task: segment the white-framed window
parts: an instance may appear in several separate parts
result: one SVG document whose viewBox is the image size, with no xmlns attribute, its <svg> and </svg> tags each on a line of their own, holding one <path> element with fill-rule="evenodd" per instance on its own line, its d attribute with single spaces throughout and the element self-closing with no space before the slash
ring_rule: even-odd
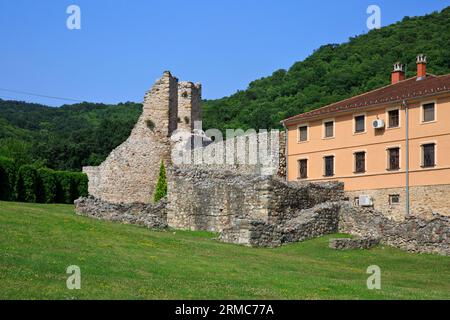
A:
<svg viewBox="0 0 450 320">
<path fill-rule="evenodd" d="M 297 163 L 298 163 L 298 178 L 301 179 L 307 179 L 308 177 L 308 159 L 306 158 L 302 159 L 299 159 Z"/>
<path fill-rule="evenodd" d="M 426 143 L 422 143 L 421 146 L 421 167 L 424 168 L 432 168 L 436 166 L 436 143 L 434 142 L 428 142 Z"/>
<path fill-rule="evenodd" d="M 323 157 L 324 173 L 324 177 L 330 177 L 334 176 L 335 172 L 335 156 L 333 155 L 326 155 Z"/>
<path fill-rule="evenodd" d="M 400 195 L 398 194 L 393 194 L 389 195 L 389 204 L 392 205 L 396 205 L 400 204 Z"/>
<path fill-rule="evenodd" d="M 307 142 L 309 139 L 309 131 L 308 124 L 302 124 L 297 127 L 297 141 L 300 142 Z"/>
<path fill-rule="evenodd" d="M 390 171 L 395 171 L 400 169 L 401 157 L 401 150 L 400 146 L 390 146 L 392 147 L 387 147 L 386 152 L 387 150 L 387 170 Z"/>
<path fill-rule="evenodd" d="M 335 136 L 335 120 L 333 119 L 327 119 L 322 121 L 323 133 L 323 139 L 327 139 L 334 138 Z"/>
<path fill-rule="evenodd" d="M 356 174 L 365 173 L 367 168 L 367 161 L 366 157 L 367 153 L 365 150 L 360 150 L 362 151 L 356 151 L 353 153 L 354 157 L 354 173 Z"/>
<path fill-rule="evenodd" d="M 353 124 L 353 130 L 354 134 L 358 134 L 365 133 L 366 131 L 366 115 L 365 113 L 363 114 L 358 114 L 354 115 Z"/>
<path fill-rule="evenodd" d="M 391 108 L 386 110 L 386 127 L 389 129 L 395 128 L 399 128 L 401 125 L 401 115 L 400 108 L 396 107 L 397 108 Z"/>
<path fill-rule="evenodd" d="M 423 102 L 421 105 L 421 123 L 431 123 L 436 121 L 437 120 L 436 103 L 435 101 L 431 101 L 429 102 Z"/>
</svg>

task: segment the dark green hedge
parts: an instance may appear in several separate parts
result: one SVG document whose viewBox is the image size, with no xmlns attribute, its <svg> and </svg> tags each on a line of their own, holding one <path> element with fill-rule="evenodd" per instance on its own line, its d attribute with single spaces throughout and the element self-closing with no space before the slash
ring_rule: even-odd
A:
<svg viewBox="0 0 450 320">
<path fill-rule="evenodd" d="M 10 201 L 14 201 L 16 198 L 15 188 L 16 182 L 16 169 L 15 164 L 13 160 L 8 158 L 0 157 L 0 200 Z"/>
<path fill-rule="evenodd" d="M 38 176 L 37 187 L 37 202 L 42 203 L 53 203 L 56 201 L 57 185 L 57 177 L 56 173 L 52 170 L 47 168 L 39 168 L 37 171 Z"/>
<path fill-rule="evenodd" d="M 88 179 L 86 174 L 78 172 L 55 171 L 50 169 L 31 165 L 25 165 L 21 166 L 17 169 L 13 160 L 5 158 L 0 158 L 0 200 L 29 202 L 48 203 L 62 203 L 71 204 L 80 197 L 88 195 Z"/>
<path fill-rule="evenodd" d="M 30 165 L 24 165 L 19 168 L 18 173 L 18 177 L 16 186 L 17 194 L 17 200 L 23 202 L 36 202 L 37 188 L 37 170 L 34 166 Z"/>
</svg>

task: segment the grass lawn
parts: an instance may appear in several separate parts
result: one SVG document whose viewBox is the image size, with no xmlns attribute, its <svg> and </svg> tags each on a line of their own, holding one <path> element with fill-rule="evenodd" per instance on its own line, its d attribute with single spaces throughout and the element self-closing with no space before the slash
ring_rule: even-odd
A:
<svg viewBox="0 0 450 320">
<path fill-rule="evenodd" d="M 0 202 L 0 299 L 431 299 L 450 299 L 450 257 L 425 254 L 411 254 L 393 248 L 380 246 L 368 251 L 336 251 L 328 248 L 329 236 L 273 249 L 245 247 L 217 242 L 211 233 L 178 231 L 154 232 L 142 227 L 95 220 L 74 215 L 71 205 L 46 205 Z M 81 269 L 81 290 L 67 290 L 66 285 L 66 268 L 70 265 L 78 265 Z M 378 265 L 381 269 L 381 290 L 368 290 L 366 286 L 366 268 L 371 265 Z"/>
</svg>

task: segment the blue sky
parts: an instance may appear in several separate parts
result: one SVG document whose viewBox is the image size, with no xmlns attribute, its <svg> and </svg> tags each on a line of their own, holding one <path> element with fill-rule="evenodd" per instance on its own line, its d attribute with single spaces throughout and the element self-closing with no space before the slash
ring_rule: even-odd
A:
<svg viewBox="0 0 450 320">
<path fill-rule="evenodd" d="M 95 102 L 114 103 L 122 101 L 142 101 L 144 93 L 166 69 L 181 79 L 203 83 L 203 98 L 218 98 L 232 94 L 239 89 L 245 89 L 250 81 L 269 75 L 279 68 L 288 68 L 296 61 L 303 60 L 322 44 L 346 42 L 349 37 L 367 32 L 366 21 L 368 17 L 366 10 L 369 5 L 376 4 L 381 8 L 381 26 L 399 21 L 405 16 L 423 15 L 450 5 L 450 0 L 384 0 L 310 1 L 288 0 L 192 0 L 188 1 L 174 0 L 70 0 L 1 0 L 0 5 L 0 88 L 9 89 Z M 81 7 L 81 30 L 69 30 L 66 26 L 67 15 L 66 10 L 71 3 Z M 66 102 L 9 92 L 0 91 L 0 98 L 11 98 L 57 106 Z"/>
</svg>

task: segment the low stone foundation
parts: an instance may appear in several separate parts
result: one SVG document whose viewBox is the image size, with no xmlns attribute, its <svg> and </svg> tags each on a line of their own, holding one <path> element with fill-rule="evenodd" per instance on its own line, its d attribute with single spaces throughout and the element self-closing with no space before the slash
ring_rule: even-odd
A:
<svg viewBox="0 0 450 320">
<path fill-rule="evenodd" d="M 330 239 L 329 246 L 331 248 L 339 250 L 358 249 L 369 249 L 376 245 L 377 245 L 381 242 L 379 238 L 336 238 L 334 239 Z"/>
<path fill-rule="evenodd" d="M 202 230 L 221 232 L 221 241 L 243 244 L 251 246 L 276 246 L 286 242 L 299 241 L 323 235 L 337 230 L 337 221 L 338 207 L 325 203 L 329 200 L 336 201 L 343 199 L 343 185 L 339 183 L 324 183 L 320 184 L 302 183 L 288 183 L 272 176 L 250 175 L 236 174 L 230 171 L 178 168 L 174 168 L 170 173 L 169 189 L 168 222 L 169 226 L 177 229 Z"/>
<path fill-rule="evenodd" d="M 141 225 L 151 229 L 162 229 L 167 228 L 167 216 L 166 207 L 167 203 L 165 199 L 155 205 L 151 204 L 133 203 L 135 204 L 114 204 L 89 196 L 91 197 L 81 198 L 75 201 L 75 212 L 79 215 L 87 216 L 98 219 Z"/>
<path fill-rule="evenodd" d="M 289 219 L 283 220 L 276 223 L 260 220 L 239 220 L 229 228 L 223 230 L 220 236 L 220 240 L 226 242 L 244 244 L 255 247 L 275 247 L 285 243 L 299 242 L 332 233 L 337 232 L 338 228 L 338 216 L 339 208 L 336 204 L 327 202 L 313 207 L 309 209 L 299 210 Z"/>
<path fill-rule="evenodd" d="M 413 216 L 406 217 L 403 221 L 397 221 L 387 218 L 381 213 L 372 209 L 367 209 L 359 207 L 355 207 L 347 202 L 342 202 L 340 206 L 339 219 L 339 232 L 351 234 L 362 237 L 366 237 L 379 238 L 382 243 L 413 252 L 434 253 L 445 255 L 450 255 L 450 217 L 443 216 L 439 214 L 433 214 L 432 219 L 428 220 Z"/>
</svg>

